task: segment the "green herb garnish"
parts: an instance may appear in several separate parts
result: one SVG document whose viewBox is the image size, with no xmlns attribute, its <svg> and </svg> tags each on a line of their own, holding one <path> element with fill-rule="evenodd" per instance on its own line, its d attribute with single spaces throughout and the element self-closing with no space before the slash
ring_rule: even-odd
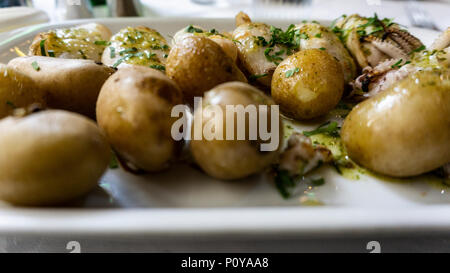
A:
<svg viewBox="0 0 450 273">
<path fill-rule="evenodd" d="M 34 70 L 39 71 L 40 71 L 40 68 L 37 62 L 35 61 L 33 62 L 31 63 L 33 64 L 31 64 Z"/>
<path fill-rule="evenodd" d="M 325 184 L 325 180 L 324 178 L 321 178 L 317 179 L 312 179 L 311 181 L 311 185 L 315 187 L 319 187 L 324 185 Z"/>
<path fill-rule="evenodd" d="M 52 50 L 48 50 L 49 57 L 55 57 L 55 52 Z"/>
<path fill-rule="evenodd" d="M 87 59 L 87 58 L 83 51 L 81 50 L 77 51 L 81 54 L 83 59 Z"/>
<path fill-rule="evenodd" d="M 300 70 L 297 66 L 296 68 L 289 70 L 285 73 L 285 77 L 287 78 L 292 77 L 296 72 L 297 74 Z"/>
<path fill-rule="evenodd" d="M 327 49 L 323 47 L 322 47 L 318 49 L 321 50 L 323 51 Z"/>
<path fill-rule="evenodd" d="M 45 45 L 46 39 L 42 40 L 41 40 L 40 44 L 41 56 L 47 56 L 46 54 Z"/>
<path fill-rule="evenodd" d="M 289 171 L 282 170 L 278 170 L 275 177 L 275 183 L 278 190 L 284 199 L 288 199 L 291 195 L 290 189 L 295 187 L 296 186 L 296 182 L 291 178 L 288 172 Z"/>
<path fill-rule="evenodd" d="M 166 69 L 164 65 L 151 65 L 148 67 L 162 71 L 165 71 Z"/>
<path fill-rule="evenodd" d="M 100 45 L 107 46 L 111 44 L 110 42 L 101 40 L 99 41 L 95 41 L 94 44 L 96 45 Z"/>
<path fill-rule="evenodd" d="M 266 73 L 262 74 L 254 75 L 249 76 L 249 81 L 253 82 L 254 81 L 255 81 L 260 78 L 266 77 L 268 74 Z"/>
<path fill-rule="evenodd" d="M 119 165 L 117 158 L 113 152 L 112 151 L 111 160 L 110 158 L 109 168 L 112 169 L 116 169 L 120 166 Z"/>
<path fill-rule="evenodd" d="M 120 54 L 121 56 L 127 53 L 137 52 L 139 50 L 135 47 L 127 49 L 126 49 L 119 52 L 119 56 Z"/>
<path fill-rule="evenodd" d="M 338 137 L 340 128 L 337 122 L 328 122 L 320 126 L 315 130 L 311 131 L 304 131 L 303 134 L 308 137 L 315 135 L 322 134 L 326 134 L 331 136 Z"/>
<path fill-rule="evenodd" d="M 266 59 L 278 65 L 280 61 L 284 60 L 282 59 L 284 58 L 280 57 L 283 53 L 284 55 L 285 50 L 281 50 L 271 55 L 270 54 L 273 50 L 273 48 L 271 46 L 264 51 L 264 56 L 265 54 Z"/>
<path fill-rule="evenodd" d="M 7 101 L 6 104 L 7 105 L 14 109 L 16 108 L 15 104 L 12 102 L 11 101 Z"/>
<path fill-rule="evenodd" d="M 318 33 L 314 36 L 317 38 L 321 38 L 322 36 L 322 34 L 320 33 Z"/>
<path fill-rule="evenodd" d="M 401 67 L 400 64 L 402 63 L 403 59 L 401 59 L 393 65 L 390 67 L 394 69 L 396 68 L 400 68 Z"/>
<path fill-rule="evenodd" d="M 115 48 L 114 47 L 110 47 L 110 58 L 112 59 L 116 57 Z"/>
<path fill-rule="evenodd" d="M 196 28 L 192 25 L 189 25 L 186 30 L 186 32 L 191 33 L 203 33 L 203 30 L 198 28 Z"/>
<path fill-rule="evenodd" d="M 411 53 L 419 52 L 425 49 L 426 48 L 425 45 L 423 45 L 413 50 Z"/>
</svg>

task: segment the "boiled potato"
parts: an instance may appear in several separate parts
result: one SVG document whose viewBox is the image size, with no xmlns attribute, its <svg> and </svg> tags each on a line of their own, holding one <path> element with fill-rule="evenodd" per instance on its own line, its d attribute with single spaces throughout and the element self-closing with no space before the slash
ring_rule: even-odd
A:
<svg viewBox="0 0 450 273">
<path fill-rule="evenodd" d="M 272 96 L 275 102 L 279 104 L 284 114 L 291 118 L 302 120 L 311 119 L 327 114 L 331 110 L 337 105 L 342 97 L 344 89 L 344 78 L 341 66 L 337 62 L 333 57 L 323 50 L 315 49 L 307 49 L 290 56 L 281 63 L 275 71 L 272 81 Z"/>
<path fill-rule="evenodd" d="M 44 95 L 33 80 L 25 75 L 3 64 L 0 64 L 0 119 L 12 114 L 16 108 L 25 108 L 35 103 L 45 107 Z"/>
<path fill-rule="evenodd" d="M 106 82 L 101 91 L 97 104 L 97 119 L 100 126 L 104 131 L 108 140 L 119 155 L 127 164 L 127 166 L 135 170 L 142 170 L 150 172 L 159 171 L 167 168 L 170 162 L 175 156 L 181 144 L 173 139 L 171 135 L 171 128 L 176 119 L 171 117 L 172 106 L 182 103 L 182 94 L 176 84 L 161 72 L 153 69 L 141 66 L 129 66 L 121 69 L 109 79 Z"/>
<path fill-rule="evenodd" d="M 110 42 L 111 44 L 103 51 L 102 62 L 106 65 L 111 66 L 119 69 L 129 65 L 140 65 L 147 66 L 164 71 L 166 62 L 170 48 L 166 40 L 158 31 L 142 26 L 136 27 L 128 27 L 121 30 L 111 38 Z"/>
<path fill-rule="evenodd" d="M 258 110 L 259 105 L 274 106 L 273 100 L 257 89 L 247 84 L 238 82 L 233 82 L 220 85 L 205 94 L 202 104 L 202 108 L 197 108 L 194 115 L 194 121 L 192 127 L 193 136 L 190 143 L 190 148 L 193 156 L 198 165 L 209 175 L 215 178 L 229 180 L 244 178 L 250 175 L 258 173 L 262 171 L 273 163 L 277 158 L 281 144 L 283 133 L 280 117 L 278 111 L 275 119 L 279 121 L 279 126 L 271 122 L 271 118 L 270 109 L 266 116 L 268 121 L 267 128 L 275 133 L 278 138 L 273 151 L 261 151 L 261 144 L 267 144 L 271 141 L 263 141 L 260 134 L 256 140 L 251 140 L 249 137 L 250 124 L 256 124 L 258 129 L 260 121 L 259 114 L 255 116 L 247 115 L 246 119 L 245 130 L 245 140 L 238 140 L 237 135 L 237 130 L 238 122 L 234 122 L 234 133 L 232 136 L 232 140 L 226 136 L 227 126 L 233 126 L 227 123 L 226 106 L 232 106 L 241 105 L 245 107 L 255 105 Z M 212 121 L 215 125 L 219 123 L 223 125 L 213 126 L 213 131 L 224 140 L 208 139 L 205 134 L 200 139 L 195 137 L 196 131 L 196 126 L 202 130 L 196 132 L 202 132 Z M 215 106 L 221 108 L 224 114 L 222 117 L 208 114 L 208 106 Z M 237 115 L 233 116 L 237 121 Z M 276 141 L 276 137 L 272 140 Z"/>
<path fill-rule="evenodd" d="M 450 73 L 446 72 L 419 72 L 410 76 L 374 97 L 363 102 L 355 107 L 346 119 L 341 132 L 342 138 L 349 155 L 353 160 L 371 170 L 388 176 L 401 177 L 415 176 L 433 170 L 450 162 Z"/>
<path fill-rule="evenodd" d="M 175 81 L 183 92 L 185 98 L 189 103 L 193 104 L 193 97 L 198 96 L 203 96 L 204 92 L 222 83 L 233 81 L 247 82 L 246 78 L 233 61 L 222 49 L 218 44 L 207 38 L 198 36 L 188 36 L 183 39 L 173 47 L 169 55 L 166 66 L 166 74 Z"/>
<path fill-rule="evenodd" d="M 40 112 L 24 117 L 9 117 L 0 121 L 0 182 L 0 199 L 16 205 L 33 206 L 54 205 L 69 201 L 85 194 L 94 188 L 106 169 L 110 158 L 110 148 L 95 123 L 80 115 L 58 110 Z"/>
<path fill-rule="evenodd" d="M 186 37 L 191 36 L 199 36 L 208 38 L 212 40 L 217 43 L 230 58 L 236 63 L 238 56 L 238 49 L 236 45 L 232 39 L 225 34 L 223 34 L 214 29 L 209 30 L 209 31 L 199 26 L 190 25 L 190 26 L 184 28 L 176 33 L 173 38 L 172 44 L 175 45 L 180 42 Z"/>
<path fill-rule="evenodd" d="M 64 59 L 34 56 L 36 57 L 22 57 L 14 59 L 9 62 L 8 67 L 16 70 L 31 78 L 42 90 L 45 94 L 48 107 L 76 112 L 95 119 L 95 109 L 97 97 L 103 84 L 106 80 L 115 70 L 106 66 L 98 64 L 91 60 Z"/>
<path fill-rule="evenodd" d="M 36 36 L 30 46 L 29 53 L 30 56 L 45 56 L 69 59 L 89 59 L 99 62 L 111 36 L 111 31 L 104 25 L 96 23 L 92 23 L 84 25 L 71 28 L 57 29 L 46 32 L 40 33 Z"/>
</svg>

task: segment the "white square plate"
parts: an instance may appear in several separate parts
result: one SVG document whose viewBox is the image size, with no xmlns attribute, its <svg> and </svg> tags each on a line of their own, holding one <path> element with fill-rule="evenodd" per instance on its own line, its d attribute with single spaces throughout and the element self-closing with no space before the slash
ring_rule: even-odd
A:
<svg viewBox="0 0 450 273">
<path fill-rule="evenodd" d="M 320 235 L 341 233 L 352 234 L 371 232 L 398 232 L 437 231 L 450 232 L 450 199 L 449 188 L 433 185 L 421 178 L 405 182 L 394 182 L 382 181 L 370 176 L 363 176 L 358 180 L 349 180 L 340 176 L 332 167 L 322 167 L 320 173 L 326 180 L 326 185 L 314 189 L 314 193 L 325 205 L 321 207 L 301 207 L 298 197 L 284 201 L 271 181 L 262 175 L 235 182 L 223 182 L 208 177 L 196 169 L 186 165 L 178 165 L 163 173 L 138 177 L 119 170 L 109 170 L 102 179 L 100 187 L 88 197 L 67 208 L 25 209 L 0 206 L 0 234 L 28 234 L 53 235 L 60 234 L 101 235 L 109 234 L 122 235 L 139 235 L 228 234 L 265 234 Z M 95 21 L 107 25 L 114 33 L 126 26 L 144 25 L 156 29 L 168 38 L 180 29 L 190 24 L 226 31 L 234 29 L 234 20 L 220 20 L 188 18 L 166 19 L 135 18 L 87 20 L 54 25 L 46 24 L 14 32 L 13 36 L 0 43 L 0 62 L 6 63 L 16 56 L 12 48 L 17 46 L 26 52 L 31 39 L 38 33 L 49 29 Z M 428 45 L 437 36 L 436 32 L 420 29 L 409 29 Z M 286 27 L 293 22 L 266 20 L 271 24 L 281 27 Z M 314 128 L 315 124 L 299 126 L 298 130 Z"/>
</svg>

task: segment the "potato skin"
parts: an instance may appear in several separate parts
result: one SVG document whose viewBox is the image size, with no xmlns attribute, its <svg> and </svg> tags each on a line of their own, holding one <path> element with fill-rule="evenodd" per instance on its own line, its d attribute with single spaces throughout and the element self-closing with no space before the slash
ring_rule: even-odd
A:
<svg viewBox="0 0 450 273">
<path fill-rule="evenodd" d="M 198 96 L 203 96 L 204 92 L 222 83 L 234 81 L 248 82 L 245 76 L 233 61 L 223 50 L 217 43 L 207 38 L 198 36 L 187 36 L 174 46 L 169 54 L 166 66 L 166 74 L 176 82 L 182 91 L 187 102 L 193 105 L 193 97 Z"/>
<path fill-rule="evenodd" d="M 160 171 L 167 168 L 170 162 L 174 158 L 180 147 L 181 143 L 174 141 L 171 135 L 171 127 L 177 119 L 171 117 L 172 107 L 182 103 L 182 94 L 176 84 L 161 72 L 144 66 L 131 65 L 120 69 L 117 73 L 107 80 L 102 89 L 97 104 L 97 121 L 106 134 L 108 140 L 119 155 L 123 159 L 133 168 L 150 172 Z"/>
<path fill-rule="evenodd" d="M 0 119 L 12 114 L 15 108 L 25 108 L 35 103 L 43 107 L 45 107 L 44 95 L 41 89 L 40 90 L 33 80 L 25 75 L 11 68 L 8 68 L 6 65 L 0 64 Z"/>
<path fill-rule="evenodd" d="M 224 112 L 223 120 L 224 128 L 214 128 L 216 132 L 222 135 L 224 140 L 213 140 L 209 141 L 203 137 L 203 140 L 196 140 L 193 136 L 190 143 L 190 150 L 197 164 L 209 175 L 215 178 L 225 180 L 231 180 L 240 179 L 260 172 L 271 165 L 275 161 L 278 156 L 283 135 L 283 129 L 280 116 L 278 129 L 279 143 L 277 151 L 265 152 L 261 152 L 259 144 L 264 143 L 260 140 L 254 141 L 248 140 L 248 130 L 246 140 L 236 140 L 236 134 L 234 140 L 226 140 L 226 119 L 225 110 L 227 105 L 242 105 L 245 107 L 249 105 L 274 105 L 273 100 L 261 91 L 247 84 L 239 82 L 230 82 L 218 86 L 205 94 L 203 101 L 203 112 L 198 108 L 194 114 L 194 120 L 191 131 L 195 133 L 195 125 L 202 117 L 202 128 L 215 117 L 205 116 L 206 105 L 219 105 Z M 247 117 L 247 126 L 249 121 Z M 269 124 L 267 128 L 271 128 Z M 270 116 L 268 120 L 270 123 Z"/>
<path fill-rule="evenodd" d="M 306 49 L 290 56 L 281 63 L 275 71 L 272 81 L 272 96 L 276 103 L 280 104 L 281 111 L 291 118 L 302 120 L 311 119 L 327 114 L 331 110 L 337 105 L 342 97 L 344 90 L 344 78 L 342 69 L 335 59 L 325 51 L 317 49 Z M 287 77 L 286 73 L 296 68 L 300 69 L 297 73 L 293 73 L 291 77 Z"/>
<path fill-rule="evenodd" d="M 95 123 L 80 115 L 58 110 L 49 110 L 21 118 L 17 117 L 9 117 L 0 121 L 0 147 L 1 151 L 0 156 L 0 199 L 15 205 L 26 206 L 43 206 L 59 204 L 80 197 L 94 188 L 107 167 L 110 157 L 110 148 Z"/>
<path fill-rule="evenodd" d="M 95 118 L 95 108 L 98 95 L 103 84 L 109 76 L 113 74 L 115 70 L 111 68 L 98 64 L 90 60 L 65 59 L 35 56 L 33 57 L 22 57 L 13 59 L 9 62 L 8 66 L 30 77 L 45 94 L 48 107 L 76 112 L 87 116 L 91 118 Z M 35 61 L 41 69 L 37 72 L 31 64 Z"/>
<path fill-rule="evenodd" d="M 341 132 L 342 139 L 350 157 L 356 162 L 378 173 L 395 177 L 406 177 L 418 175 L 431 171 L 450 162 L 450 75 L 447 70 L 446 75 L 435 72 L 419 72 L 410 76 L 387 90 L 356 106 L 346 119 Z"/>
</svg>

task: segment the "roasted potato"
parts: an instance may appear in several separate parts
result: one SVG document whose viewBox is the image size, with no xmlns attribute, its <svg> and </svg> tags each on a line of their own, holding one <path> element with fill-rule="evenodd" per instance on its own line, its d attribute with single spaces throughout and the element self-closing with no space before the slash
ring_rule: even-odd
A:
<svg viewBox="0 0 450 273">
<path fill-rule="evenodd" d="M 344 89 L 344 78 L 341 66 L 337 62 L 333 57 L 323 50 L 315 49 L 303 50 L 285 59 L 277 68 L 274 74 L 272 82 L 272 96 L 275 102 L 279 104 L 283 113 L 291 118 L 302 120 L 311 119 L 324 115 L 334 108 L 339 102 L 342 97 Z"/>
<path fill-rule="evenodd" d="M 45 94 L 48 107 L 76 112 L 95 119 L 95 108 L 98 95 L 103 84 L 110 75 L 114 73 L 114 69 L 98 64 L 91 60 L 64 59 L 34 56 L 36 57 L 22 57 L 14 59 L 9 62 L 8 67 L 16 70 L 31 78 Z"/>
<path fill-rule="evenodd" d="M 80 115 L 58 110 L 50 110 L 23 117 L 9 117 L 0 121 L 0 184 L 0 199 L 15 205 L 30 206 L 56 205 L 79 197 L 87 193 L 94 188 L 106 169 L 110 158 L 110 148 L 95 123 Z"/>
<path fill-rule="evenodd" d="M 238 82 L 230 82 L 218 86 L 206 93 L 202 103 L 202 107 L 196 109 L 192 126 L 192 136 L 190 144 L 190 149 L 197 164 L 209 175 L 215 178 L 229 180 L 244 178 L 250 175 L 258 173 L 262 171 L 275 161 L 279 153 L 283 134 L 281 121 L 278 111 L 274 117 L 269 109 L 266 114 L 268 123 L 267 127 L 269 131 L 274 133 L 275 138 L 263 141 L 260 134 L 252 140 L 250 137 L 250 128 L 256 124 L 255 128 L 260 128 L 262 120 L 260 117 L 261 111 L 258 107 L 261 105 L 270 106 L 274 105 L 273 100 L 257 89 L 247 84 Z M 243 126 L 246 139 L 238 140 L 238 129 L 237 115 L 234 116 L 234 132 L 231 139 L 227 135 L 227 131 L 233 124 L 229 123 L 233 116 L 227 118 L 226 111 L 226 106 L 237 106 L 238 104 L 244 107 L 251 106 L 255 106 L 258 114 L 253 115 L 249 114 L 245 116 L 245 126 Z M 214 124 L 212 130 L 218 138 L 210 139 L 202 133 L 210 124 Z M 223 111 L 224 115 L 210 115 L 208 107 L 218 107 Z M 268 141 L 272 145 L 274 149 L 265 151 L 262 150 L 264 144 L 269 145 Z M 278 123 L 278 128 L 276 123 L 272 123 L 272 116 Z M 200 131 L 201 137 L 196 136 Z M 199 132 L 196 127 L 201 129 Z"/>
<path fill-rule="evenodd" d="M 69 59 L 89 59 L 97 62 L 101 61 L 102 55 L 111 36 L 111 31 L 104 25 L 96 23 L 91 23 L 89 24 L 83 25 L 71 28 L 59 29 L 51 30 L 47 32 L 40 33 L 35 37 L 30 46 L 29 53 L 30 56 L 45 56 Z"/>
<path fill-rule="evenodd" d="M 191 36 L 199 36 L 208 38 L 212 40 L 217 43 L 230 58 L 236 63 L 238 56 L 238 49 L 236 45 L 231 38 L 226 35 L 219 32 L 215 29 L 207 30 L 199 26 L 189 25 L 191 26 L 186 27 L 179 31 L 175 34 L 172 41 L 172 45 L 175 45 L 180 42 L 186 37 Z"/>
<path fill-rule="evenodd" d="M 3 64 L 0 64 L 0 119 L 12 114 L 16 108 L 25 108 L 35 103 L 45 107 L 44 93 L 42 91 L 31 78 L 14 69 L 10 68 Z"/>
<path fill-rule="evenodd" d="M 450 161 L 450 73 L 446 72 L 419 72 L 414 74 L 375 96 L 357 105 L 345 120 L 341 133 L 342 139 L 350 157 L 356 162 L 378 173 L 395 177 L 405 177 L 419 175 L 442 166 Z"/>
<path fill-rule="evenodd" d="M 161 72 L 153 69 L 141 66 L 129 66 L 121 69 L 106 81 L 101 91 L 97 104 L 97 119 L 100 126 L 104 131 L 108 140 L 123 161 L 132 169 L 153 172 L 165 169 L 177 153 L 181 144 L 173 139 L 171 133 L 172 126 L 176 119 L 171 117 L 172 107 L 182 103 L 182 94 L 176 84 Z"/>
<path fill-rule="evenodd" d="M 187 36 L 174 46 L 169 55 L 166 67 L 167 69 L 166 74 L 175 81 L 183 92 L 185 98 L 189 103 L 193 103 L 192 99 L 196 96 L 203 96 L 204 92 L 222 83 L 233 81 L 247 82 L 245 75 L 239 69 L 233 61 L 222 49 L 218 44 L 207 38 L 195 36 Z"/>
<path fill-rule="evenodd" d="M 111 44 L 106 48 L 103 54 L 102 61 L 105 65 L 111 66 L 117 68 L 121 68 L 128 65 L 140 65 L 147 66 L 164 71 L 166 67 L 164 67 L 170 48 L 166 40 L 158 31 L 142 26 L 136 27 L 128 27 L 123 29 L 112 37 L 110 41 Z"/>
</svg>

